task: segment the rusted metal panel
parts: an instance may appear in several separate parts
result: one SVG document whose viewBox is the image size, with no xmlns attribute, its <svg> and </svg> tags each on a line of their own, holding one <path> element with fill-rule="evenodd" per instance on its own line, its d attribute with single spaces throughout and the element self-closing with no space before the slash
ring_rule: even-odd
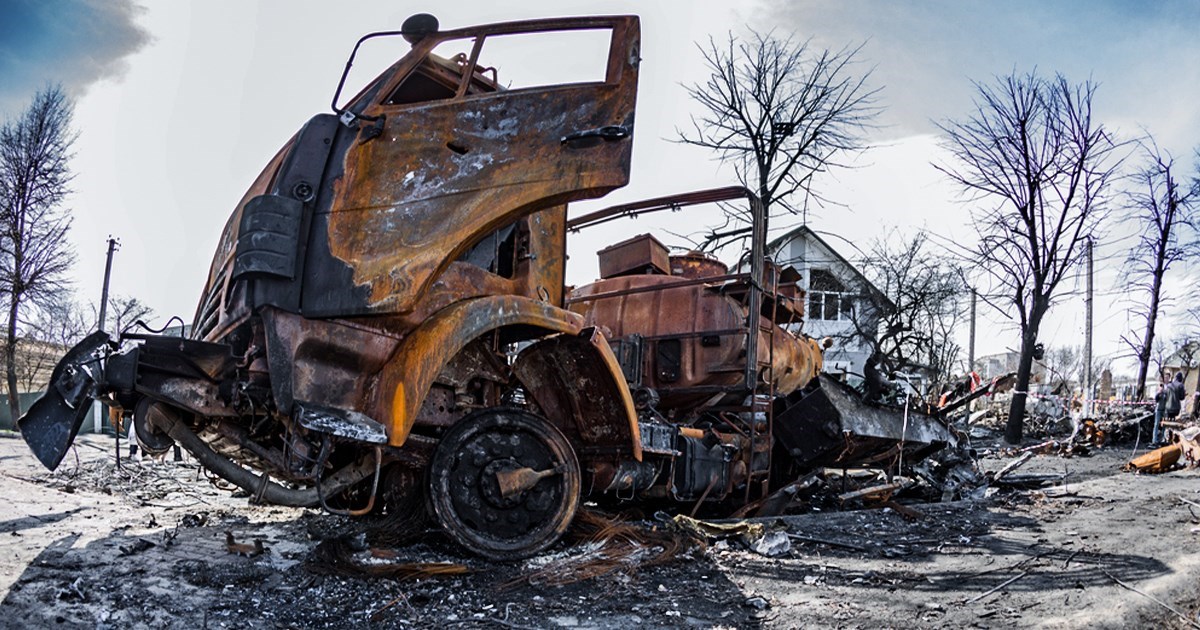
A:
<svg viewBox="0 0 1200 630">
<path fill-rule="evenodd" d="M 267 357 L 276 404 L 284 413 L 291 413 L 293 401 L 302 401 L 339 409 L 362 411 L 373 393 L 368 389 L 372 379 L 394 353 L 400 342 L 400 336 L 360 323 L 342 320 L 314 320 L 273 308 L 267 308 L 262 311 Z"/>
<path fill-rule="evenodd" d="M 1172 444 L 1150 451 L 1131 460 L 1126 466 L 1126 470 L 1152 474 L 1165 472 L 1175 467 L 1181 457 L 1183 452 L 1180 444 Z"/>
<path fill-rule="evenodd" d="M 485 333 L 513 326 L 526 326 L 545 334 L 553 332 L 577 333 L 583 326 L 583 317 L 537 300 L 515 296 L 491 296 L 456 303 L 431 317 L 408 335 L 380 373 L 369 415 L 387 426 L 391 446 L 403 445 L 421 407 L 425 396 L 445 365 L 464 348 Z"/>
<path fill-rule="evenodd" d="M 587 324 L 600 327 L 613 338 L 622 338 L 634 333 L 642 335 L 648 347 L 643 357 L 643 383 L 662 392 L 664 405 L 677 407 L 711 397 L 711 393 L 671 395 L 666 389 L 706 385 L 733 387 L 742 382 L 741 366 L 745 364 L 741 357 L 745 350 L 744 311 L 739 304 L 707 289 L 704 285 L 681 283 L 678 277 L 649 275 L 633 275 L 602 280 L 579 288 L 571 294 L 571 298 L 584 298 L 594 294 L 615 294 L 611 297 L 572 303 L 570 308 L 584 315 Z M 623 291 L 650 287 L 656 290 L 628 293 Z"/>
<path fill-rule="evenodd" d="M 642 234 L 605 248 L 597 252 L 601 278 L 611 278 L 624 275 L 641 274 L 670 274 L 671 265 L 667 247 L 651 235 Z"/>
<path fill-rule="evenodd" d="M 514 373 L 544 414 L 571 438 L 585 460 L 591 457 L 612 460 L 625 456 L 640 461 L 642 457 L 641 440 L 632 399 L 624 383 L 614 355 L 602 333 L 591 327 L 577 335 L 559 335 L 537 343 L 521 352 L 513 366 Z"/>
<path fill-rule="evenodd" d="M 528 238 L 524 243 L 518 241 L 516 251 L 517 257 L 514 273 L 514 281 L 517 285 L 512 292 L 527 297 L 539 299 L 552 305 L 562 307 L 565 278 L 566 254 L 566 226 L 567 206 L 562 205 L 531 214 L 523 224 L 527 226 Z"/>
<path fill-rule="evenodd" d="M 729 271 L 728 266 L 705 252 L 695 251 L 690 251 L 683 254 L 671 255 L 669 259 L 670 269 L 670 275 L 689 279 L 704 278 L 710 278 L 727 275 Z"/>
<path fill-rule="evenodd" d="M 479 237 L 537 208 L 602 194 L 627 183 L 631 143 L 627 138 L 593 144 L 564 142 L 572 133 L 614 125 L 631 130 L 637 66 L 628 55 L 628 38 L 610 51 L 610 74 L 605 83 L 469 95 L 461 99 L 400 106 L 389 105 L 378 95 L 361 111 L 366 116 L 385 116 L 381 135 L 371 139 L 361 138 L 346 151 L 330 207 L 316 211 L 315 224 L 327 235 L 330 254 L 353 269 L 349 286 L 366 288 L 365 303 L 357 304 L 357 295 L 322 296 L 332 308 L 368 313 L 407 312 L 418 302 L 436 275 Z M 615 18 L 607 24 L 625 29 L 636 28 L 636 18 Z M 432 42 L 423 41 L 415 52 L 452 36 L 439 34 Z M 386 93 L 403 73 L 400 67 L 380 93 Z"/>
</svg>

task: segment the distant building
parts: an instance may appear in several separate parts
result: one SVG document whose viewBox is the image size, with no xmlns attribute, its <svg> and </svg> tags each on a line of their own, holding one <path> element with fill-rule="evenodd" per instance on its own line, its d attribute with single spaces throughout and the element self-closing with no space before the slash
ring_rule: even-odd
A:
<svg viewBox="0 0 1200 630">
<path fill-rule="evenodd" d="M 831 337 L 836 343 L 825 355 L 824 371 L 833 374 L 845 374 L 849 380 L 857 382 L 862 379 L 863 367 L 871 352 L 870 346 L 861 339 L 850 340 L 855 328 L 851 320 L 855 313 L 861 314 L 863 309 L 855 308 L 864 295 L 871 293 L 889 305 L 890 301 L 852 264 L 805 224 L 768 243 L 768 254 L 781 266 L 793 265 L 802 276 L 801 285 L 808 295 L 802 332 L 814 338 Z M 858 322 L 865 330 L 875 330 L 878 326 L 877 318 Z"/>
<path fill-rule="evenodd" d="M 976 358 L 974 369 L 983 379 L 990 379 L 1010 373 L 1014 373 L 1018 371 L 1020 359 L 1020 353 L 1016 351 L 1009 351 L 990 355 Z M 1041 361 L 1034 360 L 1031 369 L 1031 383 L 1046 383 L 1046 367 Z"/>
<path fill-rule="evenodd" d="M 1189 381 L 1193 385 L 1188 387 L 1190 391 L 1195 389 L 1196 374 L 1200 371 L 1196 369 L 1200 354 L 1200 341 L 1189 341 L 1179 346 L 1167 357 L 1162 362 L 1160 376 L 1164 382 L 1174 378 L 1175 373 L 1182 371 L 1185 375 L 1185 387 Z"/>
<path fill-rule="evenodd" d="M 17 391 L 21 409 L 24 412 L 45 390 L 53 369 L 59 360 L 68 351 L 65 346 L 32 339 L 17 339 L 15 351 L 15 361 L 17 380 Z M 6 354 L 5 349 L 6 343 L 0 343 L 0 428 L 10 429 L 15 427 L 8 408 L 7 395 L 8 397 Z"/>
<path fill-rule="evenodd" d="M 190 338 L 193 328 L 192 324 L 181 324 L 179 325 L 170 326 L 162 330 L 160 335 L 170 337 L 177 337 Z"/>
</svg>

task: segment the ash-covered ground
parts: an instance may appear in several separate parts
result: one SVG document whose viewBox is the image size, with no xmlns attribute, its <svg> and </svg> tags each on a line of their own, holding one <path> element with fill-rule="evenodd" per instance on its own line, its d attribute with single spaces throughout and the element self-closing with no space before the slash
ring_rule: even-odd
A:
<svg viewBox="0 0 1200 630">
<path fill-rule="evenodd" d="M 756 522 L 775 542 L 750 551 L 742 534 L 699 542 L 659 521 L 618 524 L 622 532 L 642 532 L 618 546 L 600 546 L 584 531 L 542 556 L 516 563 L 493 563 L 465 554 L 434 531 L 403 545 L 382 545 L 372 524 L 300 509 L 255 506 L 210 482 L 193 462 L 127 462 L 115 468 L 112 439 L 85 435 L 55 474 L 45 472 L 14 433 L 0 437 L 1 494 L 9 515 L 0 521 L 0 584 L 3 627 L 98 628 L 343 628 L 347 627 L 544 628 L 1047 627 L 1187 627 L 1196 623 L 1200 590 L 1200 473 L 1184 470 L 1153 476 L 1119 472 L 1132 453 L 1127 445 L 1094 450 L 1090 457 L 1038 455 L 1019 470 L 1028 477 L 1062 478 L 1042 488 L 994 490 L 986 500 L 902 504 L 901 509 L 819 510 Z M 996 470 L 1013 460 L 999 454 L 980 463 Z"/>
</svg>

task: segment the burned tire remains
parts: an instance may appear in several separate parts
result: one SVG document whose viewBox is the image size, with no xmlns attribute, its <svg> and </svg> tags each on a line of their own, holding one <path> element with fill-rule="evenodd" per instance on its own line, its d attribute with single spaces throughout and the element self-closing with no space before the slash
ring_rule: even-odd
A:
<svg viewBox="0 0 1200 630">
<path fill-rule="evenodd" d="M 442 437 L 431 464 L 429 494 L 430 504 L 439 524 L 452 538 L 467 548 L 492 559 L 514 559 L 535 554 L 557 541 L 573 520 L 579 502 L 580 470 L 574 450 L 560 431 L 538 416 L 518 409 L 497 408 L 478 411 L 459 422 Z"/>
</svg>

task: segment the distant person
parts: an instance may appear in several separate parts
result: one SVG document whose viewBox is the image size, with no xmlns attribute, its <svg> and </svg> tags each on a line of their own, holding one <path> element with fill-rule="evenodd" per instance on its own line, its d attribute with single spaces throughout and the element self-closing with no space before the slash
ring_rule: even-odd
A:
<svg viewBox="0 0 1200 630">
<path fill-rule="evenodd" d="M 1162 419 L 1165 414 L 1166 400 L 1166 384 L 1160 381 L 1155 397 L 1154 420 L 1152 432 L 1152 444 L 1157 443 L 1157 437 Z"/>
<path fill-rule="evenodd" d="M 880 371 L 878 366 L 882 359 L 882 355 L 877 351 L 870 355 L 864 365 L 864 399 L 871 402 L 876 402 L 880 400 L 887 389 L 889 389 L 890 384 Z"/>
<path fill-rule="evenodd" d="M 1163 388 L 1163 412 L 1160 414 L 1156 412 L 1156 421 L 1152 437 L 1152 443 L 1160 444 L 1160 433 L 1165 437 L 1165 432 L 1161 431 L 1161 419 L 1176 420 L 1182 410 L 1182 401 L 1187 397 L 1183 382 L 1184 376 L 1182 371 L 1176 373 L 1172 381 Z"/>
<path fill-rule="evenodd" d="M 1069 414 L 1072 424 L 1072 432 L 1067 444 L 1073 443 L 1076 437 L 1082 429 L 1084 417 L 1084 407 L 1083 402 L 1078 395 L 1072 397 L 1069 407 Z"/>
</svg>

